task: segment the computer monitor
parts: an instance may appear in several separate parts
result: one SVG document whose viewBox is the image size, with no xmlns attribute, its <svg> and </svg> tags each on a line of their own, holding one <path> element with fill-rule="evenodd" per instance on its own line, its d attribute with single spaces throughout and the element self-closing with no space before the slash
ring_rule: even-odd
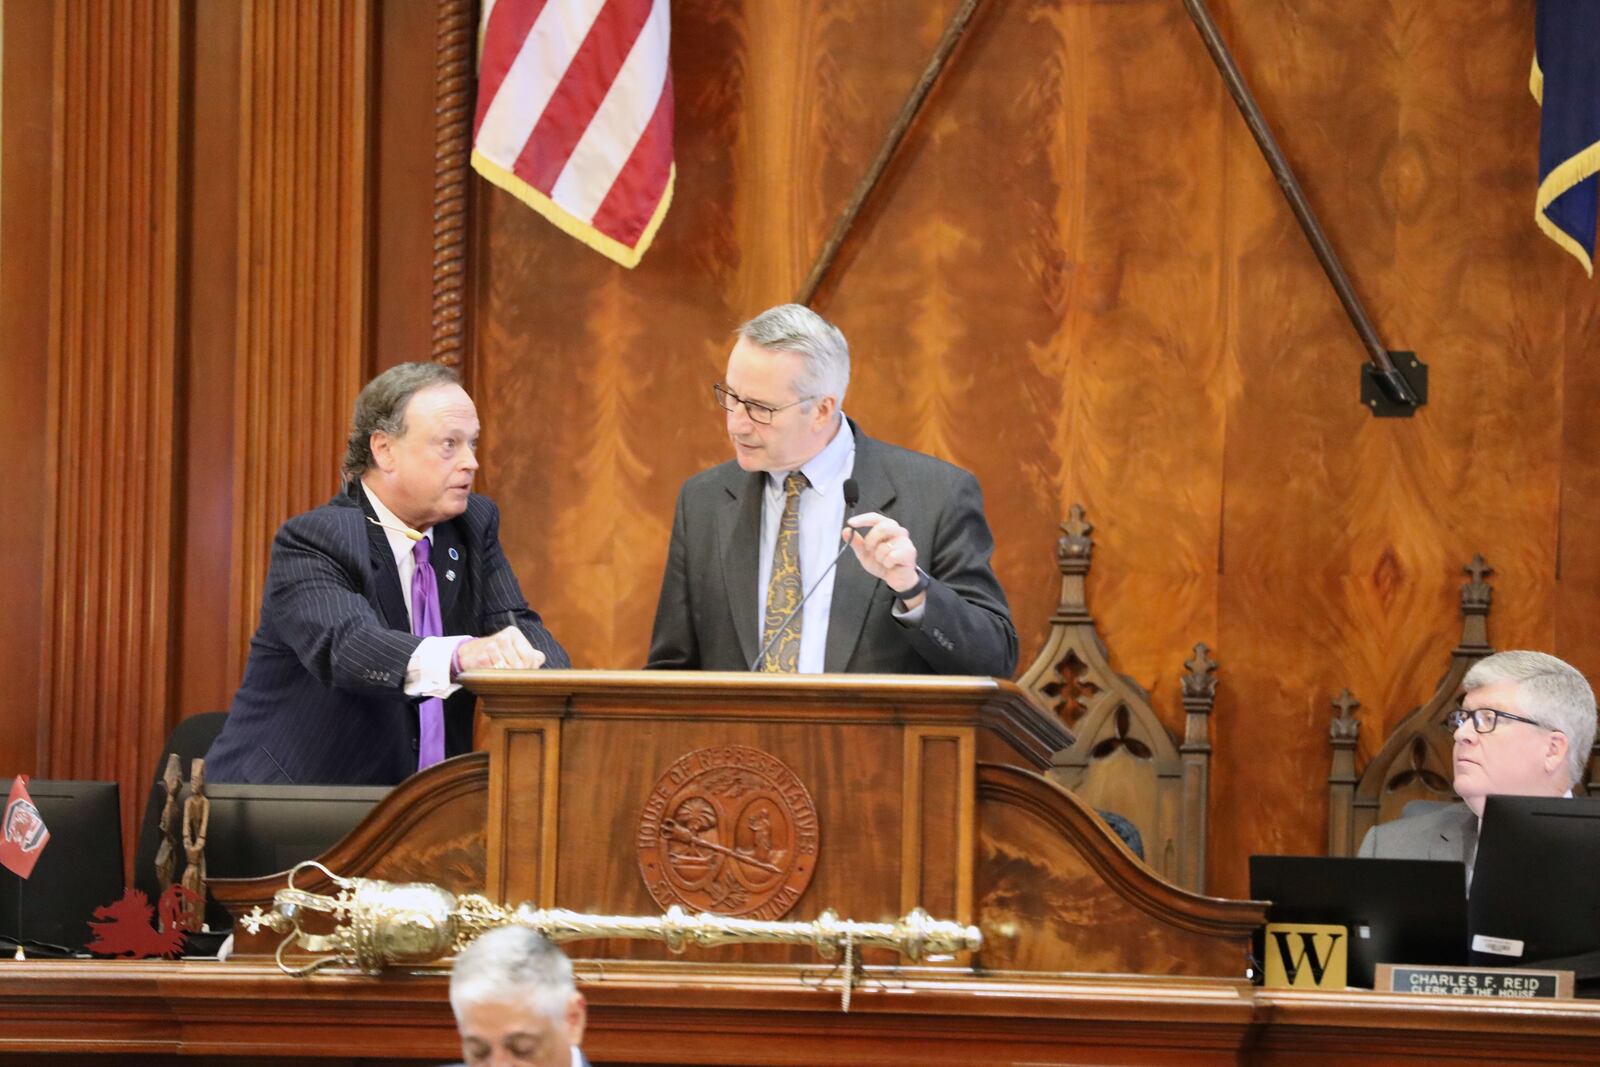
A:
<svg viewBox="0 0 1600 1067">
<path fill-rule="evenodd" d="M 1269 901 L 1268 922 L 1339 924 L 1348 928 L 1347 982 L 1353 987 L 1372 988 L 1377 963 L 1457 965 L 1467 963 L 1467 908 L 1464 865 L 1459 862 L 1256 855 L 1249 860 L 1251 898 Z"/>
<path fill-rule="evenodd" d="M 1486 802 L 1471 886 L 1469 909 L 1475 964 L 1504 967 L 1537 966 L 1574 970 L 1580 980 L 1600 975 L 1600 798 L 1574 798 L 1490 796 Z"/>
<path fill-rule="evenodd" d="M 92 937 L 89 922 L 96 908 L 120 900 L 124 890 L 119 794 L 117 782 L 29 779 L 27 789 L 50 835 L 26 881 L 0 867 L 0 936 L 10 942 L 21 941 L 27 951 L 37 954 L 81 954 Z M 0 800 L 9 794 L 13 779 L 0 779 Z"/>
<path fill-rule="evenodd" d="M 316 858 L 349 834 L 393 787 L 374 786 L 206 784 L 206 795 L 211 799 L 206 848 L 207 878 L 255 878 L 286 871 L 302 861 Z M 225 910 L 212 903 L 207 910 L 207 923 L 215 930 L 225 928 L 229 920 Z"/>
</svg>

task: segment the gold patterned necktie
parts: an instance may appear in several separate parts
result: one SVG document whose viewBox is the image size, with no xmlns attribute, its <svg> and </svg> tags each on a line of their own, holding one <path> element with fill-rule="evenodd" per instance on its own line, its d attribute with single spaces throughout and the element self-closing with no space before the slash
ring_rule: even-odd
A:
<svg viewBox="0 0 1600 1067">
<path fill-rule="evenodd" d="M 797 615 L 774 643 L 773 637 L 790 613 L 800 604 L 803 593 L 799 559 L 799 514 L 800 494 L 808 483 L 804 474 L 794 470 L 784 478 L 785 504 L 774 549 L 768 587 L 762 639 L 764 648 L 770 644 L 759 668 L 764 672 L 797 672 L 803 617 Z"/>
</svg>

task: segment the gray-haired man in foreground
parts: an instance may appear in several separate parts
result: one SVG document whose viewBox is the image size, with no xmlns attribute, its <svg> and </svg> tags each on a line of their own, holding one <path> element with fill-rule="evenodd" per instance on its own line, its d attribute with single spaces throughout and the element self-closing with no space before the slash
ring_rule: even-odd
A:
<svg viewBox="0 0 1600 1067">
<path fill-rule="evenodd" d="M 585 998 L 576 990 L 571 964 L 558 948 L 541 935 L 524 927 L 510 926 L 489 931 L 471 943 L 455 960 L 450 983 L 450 1000 L 460 1033 L 465 1067 L 587 1067 L 588 1062 L 579 1048 L 586 1024 Z"/>
<path fill-rule="evenodd" d="M 1532 651 L 1507 651 L 1486 657 L 1468 670 L 1461 706 L 1449 720 L 1454 728 L 1454 788 L 1462 803 L 1372 827 L 1363 840 L 1357 855 L 1368 858 L 1464 861 L 1471 871 L 1485 799 L 1490 795 L 1569 796 L 1583 776 L 1596 733 L 1596 704 L 1591 686 L 1575 668 L 1554 656 Z"/>
</svg>

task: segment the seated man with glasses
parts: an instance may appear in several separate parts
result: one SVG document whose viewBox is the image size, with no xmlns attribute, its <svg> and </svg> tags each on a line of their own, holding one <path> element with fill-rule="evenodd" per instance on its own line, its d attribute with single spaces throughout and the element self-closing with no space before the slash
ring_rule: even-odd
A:
<svg viewBox="0 0 1600 1067">
<path fill-rule="evenodd" d="M 1357 855 L 1370 858 L 1465 861 L 1470 875 L 1486 796 L 1569 796 L 1584 774 L 1596 731 L 1596 701 L 1590 685 L 1576 669 L 1556 657 L 1533 651 L 1509 651 L 1488 656 L 1471 667 L 1462 684 L 1466 694 L 1447 722 L 1454 732 L 1454 788 L 1463 803 L 1377 825 L 1364 837 Z"/>
<path fill-rule="evenodd" d="M 1015 668 L 1019 645 L 1003 591 L 990 566 L 993 543 L 976 478 L 951 464 L 871 439 L 840 410 L 851 372 L 847 342 L 836 328 L 805 306 L 782 304 L 741 325 L 722 380 L 712 394 L 723 413 L 735 458 L 690 478 L 680 490 L 647 666 L 665 669 L 810 672 L 939 673 L 1009 676 Z M 847 517 L 847 484 L 860 496 Z M 850 549 L 831 574 L 827 570 L 846 543 Z"/>
</svg>

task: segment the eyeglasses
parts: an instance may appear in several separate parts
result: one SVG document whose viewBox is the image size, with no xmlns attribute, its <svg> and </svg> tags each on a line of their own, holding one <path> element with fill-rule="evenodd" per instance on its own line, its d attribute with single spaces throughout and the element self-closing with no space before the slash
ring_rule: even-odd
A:
<svg viewBox="0 0 1600 1067">
<path fill-rule="evenodd" d="M 1463 707 L 1458 707 L 1450 713 L 1445 722 L 1450 732 L 1454 733 L 1463 724 L 1470 720 L 1477 734 L 1486 734 L 1494 731 L 1499 720 L 1503 719 L 1533 725 L 1541 729 L 1553 729 L 1533 719 L 1508 712 L 1488 707 L 1469 710 Z"/>
<path fill-rule="evenodd" d="M 741 397 L 721 383 L 717 383 L 712 386 L 717 405 L 726 411 L 732 412 L 742 405 L 751 421 L 763 425 L 771 425 L 775 414 L 779 411 L 804 403 L 815 398 L 807 396 L 783 405 L 774 406 L 746 399 Z"/>
</svg>

